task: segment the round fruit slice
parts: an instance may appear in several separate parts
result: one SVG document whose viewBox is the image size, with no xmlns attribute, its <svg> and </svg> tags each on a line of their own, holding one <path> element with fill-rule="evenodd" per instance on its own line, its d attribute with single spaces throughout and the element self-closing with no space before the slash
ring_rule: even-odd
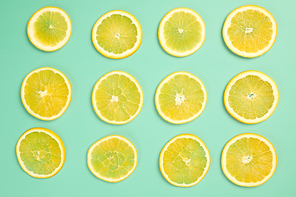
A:
<svg viewBox="0 0 296 197">
<path fill-rule="evenodd" d="M 160 170 L 165 179 L 170 183 L 176 186 L 183 187 L 189 187 L 195 185 L 203 179 L 207 172 L 210 166 L 210 154 L 206 146 L 201 139 L 194 135 L 190 134 L 182 134 L 173 138 L 165 145 L 160 154 L 159 159 L 159 164 Z"/>
<path fill-rule="evenodd" d="M 98 116 L 104 121 L 111 124 L 125 124 L 133 120 L 140 112 L 143 105 L 144 98 L 142 90 L 139 84 L 135 78 L 129 74 L 125 72 L 121 71 L 113 71 L 106 74 L 98 80 L 93 89 L 92 97 L 92 101 L 93 107 Z"/>
<path fill-rule="evenodd" d="M 238 185 L 246 187 L 251 187 L 258 186 L 266 182 L 274 173 L 276 169 L 277 161 L 276 151 L 271 143 L 265 138 L 257 134 L 249 133 L 245 133 L 234 137 L 226 144 L 222 152 L 221 161 L 222 170 L 228 179 L 232 182 Z"/>
<path fill-rule="evenodd" d="M 93 44 L 98 51 L 103 55 L 109 58 L 115 59 L 119 59 L 127 57 L 131 55 L 137 51 L 141 44 L 142 40 L 142 30 L 139 22 L 134 16 L 127 12 L 119 10 L 115 10 L 107 13 L 100 17 L 93 27 L 92 34 L 92 38 Z"/>
<path fill-rule="evenodd" d="M 265 9 L 261 7 L 254 5 L 245 5 L 234 10 L 229 14 L 225 21 L 223 28 L 223 37 L 226 44 L 230 50 L 240 56 L 251 58 L 259 56 L 267 52 L 273 45 L 275 41 L 277 33 L 277 25 L 275 20 L 273 16 Z"/>
<path fill-rule="evenodd" d="M 61 116 L 65 112 L 69 105 L 71 100 L 72 92 L 71 84 L 65 75 L 61 72 L 53 68 L 48 67 L 44 67 L 31 71 L 25 78 L 22 84 L 21 91 L 21 96 L 22 102 L 27 111 L 33 116 L 39 119 L 44 120 L 53 120 Z"/>
<path fill-rule="evenodd" d="M 103 138 L 94 143 L 90 148 L 87 155 L 87 163 L 90 170 L 96 177 L 105 181 L 110 182 L 118 182 L 123 180 L 130 176 L 135 169 L 137 165 L 138 159 L 137 151 L 133 144 L 129 140 L 124 137 L 117 135 L 112 135 Z"/>
<path fill-rule="evenodd" d="M 279 94 L 278 89 L 274 81 L 270 77 L 263 73 L 258 71 L 250 70 L 241 73 L 235 76 L 228 84 L 225 90 L 224 95 L 224 104 L 229 114 L 239 121 L 248 124 L 253 124 L 261 122 L 269 118 L 276 108 L 279 100 Z"/>
<path fill-rule="evenodd" d="M 59 172 L 63 166 L 65 161 L 65 148 L 63 143 L 59 136 L 52 131 L 48 129 L 42 128 L 33 128 L 26 131 L 19 139 L 16 146 L 16 154 L 20 165 L 25 172 L 31 176 L 37 178 L 48 178 L 53 176 Z"/>
<path fill-rule="evenodd" d="M 176 8 L 167 13 L 161 21 L 159 26 L 158 33 L 159 42 L 165 51 L 173 56 L 182 57 L 190 55 L 197 51 L 203 44 L 206 36 L 206 29 L 205 24 L 201 17 L 193 10 L 186 8 Z"/>
<path fill-rule="evenodd" d="M 65 45 L 68 41 L 71 35 L 72 27 L 70 19 L 66 12 L 59 8 L 50 6 L 42 8 L 33 14 L 28 23 L 27 28 L 27 32 L 29 39 L 32 43 L 35 46 L 39 49 L 45 51 L 55 51 L 59 49 Z"/>
<path fill-rule="evenodd" d="M 167 121 L 174 124 L 181 124 L 189 122 L 197 118 L 203 111 L 206 105 L 207 97 L 206 90 L 201 80 L 195 76 L 190 73 L 182 71 L 180 71 L 171 74 L 164 79 L 159 85 L 156 91 L 155 98 L 155 104 L 159 114 L 163 118 Z"/>
</svg>

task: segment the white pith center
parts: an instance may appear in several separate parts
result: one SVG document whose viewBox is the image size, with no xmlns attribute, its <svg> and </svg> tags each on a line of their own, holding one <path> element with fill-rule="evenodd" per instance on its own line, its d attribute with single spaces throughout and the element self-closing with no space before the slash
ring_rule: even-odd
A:
<svg viewBox="0 0 296 197">
<path fill-rule="evenodd" d="M 183 33 L 183 29 L 179 29 L 181 28 L 178 29 L 179 33 Z"/>
<path fill-rule="evenodd" d="M 245 33 L 247 34 L 253 32 L 253 28 L 246 28 Z"/>
<path fill-rule="evenodd" d="M 186 97 L 182 94 L 184 93 L 178 94 L 177 92 L 175 99 L 175 105 L 180 105 L 184 102 L 185 98 Z"/>
<path fill-rule="evenodd" d="M 115 33 L 115 38 L 120 39 L 120 34 L 118 32 L 116 35 Z"/>
<path fill-rule="evenodd" d="M 110 101 L 110 102 L 114 102 L 114 101 L 118 102 L 119 101 L 117 96 L 112 95 L 112 97 Z"/>
<path fill-rule="evenodd" d="M 257 96 L 253 93 L 249 93 L 251 94 L 248 94 L 247 98 L 253 100 L 255 96 L 256 97 Z"/>
<path fill-rule="evenodd" d="M 249 163 L 252 159 L 254 157 L 250 156 L 243 156 L 242 159 L 242 163 L 245 164 Z"/>
<path fill-rule="evenodd" d="M 42 97 L 47 95 L 47 90 L 43 91 L 40 91 L 38 92 L 40 95 Z"/>
<path fill-rule="evenodd" d="M 49 25 L 49 29 L 53 29 L 53 26 L 51 25 Z"/>
</svg>

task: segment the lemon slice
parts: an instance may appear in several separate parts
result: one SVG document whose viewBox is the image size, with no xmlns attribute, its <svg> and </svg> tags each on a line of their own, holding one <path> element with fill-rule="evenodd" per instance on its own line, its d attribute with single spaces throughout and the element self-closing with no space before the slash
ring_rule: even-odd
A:
<svg viewBox="0 0 296 197">
<path fill-rule="evenodd" d="M 203 111 L 206 105 L 207 97 L 206 90 L 201 80 L 195 76 L 190 73 L 182 71 L 180 71 L 171 74 L 164 79 L 159 85 L 156 91 L 155 98 L 155 104 L 158 112 L 162 118 L 171 123 L 176 124 L 181 124 L 189 122 L 197 118 Z"/>
<path fill-rule="evenodd" d="M 19 139 L 16 146 L 16 154 L 20 165 L 25 172 L 31 176 L 37 178 L 48 178 L 53 176 L 59 172 L 63 166 L 65 161 L 65 148 L 63 143 L 59 136 L 52 131 L 48 129 L 42 128 L 33 128 L 26 131 Z"/>
<path fill-rule="evenodd" d="M 163 18 L 160 23 L 158 31 L 158 35 L 159 41 L 163 49 L 168 53 L 174 56 L 181 57 L 187 56 L 192 54 L 200 48 L 204 42 L 206 35 L 206 29 L 205 24 L 201 17 L 193 10 L 186 8 L 176 8 L 168 12 Z"/>
<path fill-rule="evenodd" d="M 160 170 L 165 179 L 170 183 L 176 186 L 183 187 L 190 187 L 195 185 L 203 179 L 207 172 L 210 166 L 210 154 L 206 146 L 201 139 L 194 135 L 190 134 L 182 134 L 173 138 L 165 145 L 160 154 L 159 159 L 159 164 Z"/>
<path fill-rule="evenodd" d="M 273 16 L 265 9 L 261 7 L 254 5 L 245 5 L 234 10 L 229 14 L 225 21 L 223 28 L 223 37 L 226 44 L 230 50 L 240 56 L 251 58 L 259 56 L 267 52 L 273 45 L 275 41 L 277 33 L 277 25 L 275 20 Z"/>
<path fill-rule="evenodd" d="M 44 7 L 39 10 L 33 14 L 28 23 L 27 28 L 27 32 L 29 39 L 34 46 L 41 50 L 46 51 L 55 51 L 59 49 L 65 45 L 68 41 L 71 35 L 72 27 L 70 19 L 66 12 L 59 8 L 55 7 L 47 6 L 49 7 Z"/>
<path fill-rule="evenodd" d="M 222 152 L 221 161 L 222 169 L 227 178 L 232 182 L 238 185 L 246 187 L 251 187 L 258 186 L 266 182 L 274 173 L 276 169 L 277 161 L 276 151 L 271 143 L 265 138 L 257 134 L 249 133 L 245 133 L 234 137 L 226 144 Z"/>
<path fill-rule="evenodd" d="M 39 119 L 44 120 L 53 120 L 61 116 L 65 112 L 69 105 L 71 100 L 72 92 L 71 84 L 65 75 L 61 72 L 53 68 L 47 67 L 44 67 L 34 70 L 27 75 L 23 81 L 21 88 L 21 96 L 22 102 L 27 111 L 33 116 Z"/>
<path fill-rule="evenodd" d="M 119 59 L 127 57 L 133 54 L 137 51 L 141 44 L 142 40 L 142 31 L 141 26 L 137 19 L 134 16 L 127 12 L 119 10 L 115 10 L 107 13 L 100 17 L 95 24 L 92 31 L 92 41 L 94 46 L 100 53 L 106 57 L 114 59 Z"/>
<path fill-rule="evenodd" d="M 94 175 L 100 179 L 109 182 L 118 182 L 123 180 L 130 176 L 135 169 L 137 165 L 138 159 L 137 151 L 133 144 L 129 140 L 124 137 L 117 135 L 112 135 L 103 138 L 94 143 L 89 149 L 87 156 L 87 163 L 90 170 Z"/>
<path fill-rule="evenodd" d="M 269 118 L 276 108 L 279 100 L 279 94 L 278 89 L 274 81 L 270 77 L 263 73 L 258 71 L 250 70 L 238 74 L 229 82 L 225 90 L 224 95 L 224 104 L 229 114 L 239 121 L 248 124 L 253 124 L 261 122 Z"/>
<path fill-rule="evenodd" d="M 97 115 L 104 121 L 111 124 L 125 124 L 133 120 L 140 112 L 143 105 L 144 99 L 143 93 L 141 88 L 139 84 L 135 78 L 129 74 L 125 72 L 121 71 L 113 71 L 106 74 L 98 80 L 93 89 L 92 97 L 92 101 L 93 107 Z"/>
</svg>

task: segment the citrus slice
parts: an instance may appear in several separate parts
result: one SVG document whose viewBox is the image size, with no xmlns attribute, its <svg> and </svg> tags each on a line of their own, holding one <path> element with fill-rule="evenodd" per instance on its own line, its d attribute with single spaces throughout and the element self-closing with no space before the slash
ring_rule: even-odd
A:
<svg viewBox="0 0 296 197">
<path fill-rule="evenodd" d="M 33 14 L 28 23 L 27 28 L 27 32 L 29 39 L 34 46 L 41 50 L 46 51 L 55 51 L 59 49 L 65 45 L 68 41 L 71 35 L 72 27 L 70 19 L 66 12 L 61 9 L 56 7 L 48 6 L 49 7 L 44 7 L 39 10 Z"/>
<path fill-rule="evenodd" d="M 34 70 L 27 75 L 23 81 L 21 88 L 21 96 L 22 102 L 27 111 L 33 116 L 39 119 L 44 120 L 53 120 L 61 116 L 65 112 L 69 105 L 71 100 L 72 92 L 71 84 L 65 75 L 61 72 L 53 68 L 47 67 L 44 67 Z"/>
<path fill-rule="evenodd" d="M 224 104 L 229 114 L 239 121 L 248 124 L 253 124 L 261 122 L 269 118 L 276 108 L 279 100 L 279 94 L 277 86 L 271 78 L 265 74 L 259 71 L 249 70 L 238 74 L 229 82 L 225 90 L 224 95 Z"/>
<path fill-rule="evenodd" d="M 274 173 L 276 169 L 277 161 L 276 151 L 271 143 L 265 138 L 257 134 L 249 133 L 245 133 L 237 136 L 228 141 L 224 148 L 222 152 L 221 161 L 222 169 L 227 178 L 232 182 L 238 185 L 246 187 L 251 187 L 258 186 L 266 182 Z"/>
<path fill-rule="evenodd" d="M 92 145 L 89 149 L 87 156 L 87 163 L 90 170 L 96 177 L 105 181 L 110 182 L 118 182 L 123 180 L 130 176 L 135 169 L 137 165 L 138 159 L 137 151 L 133 144 L 129 140 L 124 137 L 117 135 L 110 135 L 99 140 Z"/>
<path fill-rule="evenodd" d="M 139 22 L 134 16 L 127 12 L 119 10 L 115 10 L 107 13 L 100 17 L 95 24 L 92 31 L 92 41 L 94 46 L 100 53 L 106 57 L 114 59 L 119 59 L 127 57 L 133 54 L 137 51 L 141 44 L 142 40 L 142 30 Z"/>
<path fill-rule="evenodd" d="M 206 29 L 205 24 L 200 15 L 193 10 L 186 8 L 176 8 L 168 12 L 163 18 L 160 23 L 158 31 L 158 35 L 159 41 L 163 49 L 168 53 L 174 56 L 181 57 L 187 56 L 192 54 L 200 48 L 204 42 L 206 35 Z"/>
<path fill-rule="evenodd" d="M 265 9 L 261 7 L 254 5 L 245 5 L 234 10 L 229 14 L 224 23 L 223 30 L 223 37 L 226 44 L 230 50 L 240 56 L 251 58 L 259 56 L 267 52 L 273 45 L 275 41 L 277 33 L 277 25 L 275 20 L 273 16 Z"/>
<path fill-rule="evenodd" d="M 121 71 L 113 71 L 106 74 L 98 80 L 93 89 L 92 97 L 92 101 L 93 107 L 97 115 L 104 121 L 111 124 L 125 124 L 133 120 L 140 112 L 143 105 L 144 98 L 142 90 L 139 84 L 135 78 L 129 74 L 125 72 Z"/>
<path fill-rule="evenodd" d="M 176 186 L 183 187 L 190 187 L 195 185 L 203 179 L 207 172 L 210 166 L 210 154 L 206 146 L 201 139 L 194 135 L 190 134 L 182 134 L 173 138 L 165 145 L 160 154 L 159 159 L 159 164 L 160 170 L 165 179 L 170 183 Z"/>
<path fill-rule="evenodd" d="M 159 85 L 156 91 L 155 98 L 155 104 L 158 112 L 162 118 L 171 123 L 176 124 L 181 124 L 189 122 L 197 118 L 203 111 L 206 105 L 207 97 L 206 90 L 201 80 L 192 74 L 184 71 L 180 71 L 171 74 L 164 79 Z"/>
<path fill-rule="evenodd" d="M 48 178 L 53 176 L 59 172 L 63 166 L 65 161 L 65 148 L 63 143 L 59 136 L 52 131 L 48 129 L 42 128 L 33 128 L 26 131 L 19 139 L 16 146 L 16 154 L 20 165 L 25 172 L 31 176 L 37 178 Z"/>
</svg>

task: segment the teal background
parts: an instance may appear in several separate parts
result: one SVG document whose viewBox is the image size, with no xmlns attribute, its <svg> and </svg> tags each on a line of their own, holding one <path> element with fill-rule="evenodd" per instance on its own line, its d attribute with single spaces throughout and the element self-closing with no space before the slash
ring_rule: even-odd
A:
<svg viewBox="0 0 296 197">
<path fill-rule="evenodd" d="M 295 59 L 296 2 L 292 0 L 273 1 L 267 0 L 247 0 L 243 1 L 223 0 L 193 0 L 162 0 L 141 1 L 137 0 L 116 1 L 112 0 L 105 1 L 95 0 L 82 1 L 64 0 L 53 0 L 7 1 L 1 0 L 0 5 L 1 9 L 0 16 L 1 23 L 0 40 L 0 87 L 1 91 L 0 102 L 1 121 L 0 128 L 0 196 L 6 197 L 23 196 L 148 196 L 280 196 L 296 196 L 295 187 L 296 140 L 295 125 L 295 100 L 296 96 Z M 258 133 L 271 141 L 277 151 L 278 163 L 275 173 L 265 184 L 254 188 L 245 188 L 233 184 L 223 174 L 220 164 L 220 156 L 225 143 L 234 136 L 246 132 Z M 260 124 L 248 125 L 239 122 L 230 116 L 224 108 L 223 99 L 223 92 L 230 79 L 240 72 L 251 69 L 257 70 L 269 75 L 278 85 L 280 96 L 278 107 L 270 118 Z M 263 7 L 270 11 L 277 21 L 278 31 L 276 42 L 269 52 L 259 57 L 250 59 L 240 57 L 231 52 L 224 43 L 221 32 L 225 18 L 234 8 L 249 4 L 255 4 Z M 106 73 L 114 70 L 121 70 L 129 73 L 137 79 L 143 90 L 145 99 L 142 111 L 134 120 L 125 125 L 118 126 L 105 123 L 94 112 L 91 102 L 91 92 L 96 81 Z M 30 71 L 43 66 L 50 66 L 63 72 L 71 82 L 73 90 L 72 101 L 66 112 L 58 119 L 47 122 L 35 118 L 28 113 L 23 106 L 20 97 L 20 89 L 23 79 Z M 181 125 L 174 125 L 167 122 L 159 116 L 154 104 L 154 95 L 158 85 L 166 76 L 175 71 L 188 71 L 201 79 L 207 90 L 208 98 L 205 110 L 195 121 Z M 179 188 L 168 183 L 161 174 L 158 167 L 158 156 L 163 146 L 173 137 L 183 133 L 195 134 L 205 142 L 211 154 L 211 166 L 203 180 L 195 186 L 188 188 Z M 26 174 L 18 164 L 15 149 L 18 138 L 28 129 L 34 127 L 45 127 L 57 133 L 64 142 L 66 150 L 66 161 L 61 171 L 51 179 L 36 179 Z M 143 28 L 143 41 L 138 51 L 130 57 L 119 60 L 109 59 L 103 56 L 93 47 L 91 39 L 91 30 L 97 19 L 105 13 L 116 9 L 124 10 L 131 13 L 137 18 Z M 139 156 L 138 166 L 131 176 L 119 183 L 107 183 L 95 177 L 88 169 L 86 159 L 87 151 L 92 144 L 101 138 L 113 134 L 119 134 L 129 139 L 137 148 Z M 206 25 L 206 39 L 202 47 L 195 53 L 187 57 L 181 58 L 174 57 L 166 53 L 159 44 L 157 34 L 159 22 L 168 11 L 178 7 L 188 7 L 200 14 Z M 72 34 L 67 44 L 57 52 L 43 52 L 32 45 L 27 36 L 26 29 L 28 21 L 33 13 L 42 7 L 50 5 L 60 7 L 68 13 L 72 22 Z"/>
</svg>

